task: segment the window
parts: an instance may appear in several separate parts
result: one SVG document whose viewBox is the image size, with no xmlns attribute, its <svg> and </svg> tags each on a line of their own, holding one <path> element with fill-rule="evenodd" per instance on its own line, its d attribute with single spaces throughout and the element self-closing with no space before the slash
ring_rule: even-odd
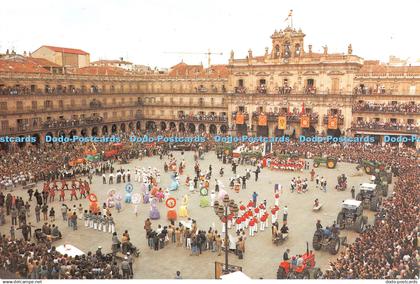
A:
<svg viewBox="0 0 420 284">
<path fill-rule="evenodd" d="M 239 112 L 244 112 L 244 106 L 239 106 Z"/>
<path fill-rule="evenodd" d="M 407 124 L 414 125 L 415 123 L 414 124 L 414 119 L 407 119 Z"/>
<path fill-rule="evenodd" d="M 357 121 L 360 122 L 364 121 L 363 120 L 363 117 L 357 117 Z"/>
<path fill-rule="evenodd" d="M 314 79 L 307 79 L 307 87 L 312 87 L 314 84 Z"/>
<path fill-rule="evenodd" d="M 244 82 L 243 79 L 239 79 L 238 81 L 238 85 L 239 87 L 243 87 L 244 86 Z"/>
<path fill-rule="evenodd" d="M 1 123 L 1 129 L 3 130 L 7 130 L 9 128 L 9 124 L 8 120 L 2 120 Z"/>
<path fill-rule="evenodd" d="M 415 85 L 411 85 L 409 88 L 409 94 L 411 95 L 415 95 L 416 93 L 416 86 Z"/>
<path fill-rule="evenodd" d="M 7 102 L 0 102 L 0 110 L 7 110 Z"/>
<path fill-rule="evenodd" d="M 36 86 L 35 85 L 31 85 L 30 88 L 31 92 L 35 92 L 36 90 Z"/>
<path fill-rule="evenodd" d="M 390 122 L 393 123 L 397 123 L 397 119 L 395 118 L 390 118 Z"/>
<path fill-rule="evenodd" d="M 23 110 L 23 102 L 21 101 L 17 101 L 16 104 L 16 109 L 19 110 Z"/>
<path fill-rule="evenodd" d="M 264 79 L 260 79 L 259 82 L 260 85 L 265 85 L 266 84 L 266 80 Z"/>
</svg>

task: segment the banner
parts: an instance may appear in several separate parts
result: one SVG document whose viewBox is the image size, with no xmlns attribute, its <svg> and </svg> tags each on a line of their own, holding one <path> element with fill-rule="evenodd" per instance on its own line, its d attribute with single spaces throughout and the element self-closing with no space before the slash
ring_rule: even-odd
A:
<svg viewBox="0 0 420 284">
<path fill-rule="evenodd" d="M 278 129 L 283 130 L 285 130 L 287 125 L 287 120 L 285 116 L 279 116 L 278 119 Z"/>
<path fill-rule="evenodd" d="M 263 114 L 261 115 L 259 115 L 258 120 L 258 126 L 266 126 L 267 124 L 267 116 Z"/>
<path fill-rule="evenodd" d="M 328 119 L 328 129 L 338 129 L 338 118 L 333 116 L 329 116 Z"/>
<path fill-rule="evenodd" d="M 300 122 L 301 128 L 309 128 L 310 126 L 310 120 L 308 116 L 302 116 Z"/>
<path fill-rule="evenodd" d="M 244 114 L 240 113 L 237 113 L 236 116 L 236 123 L 237 125 L 241 125 L 244 124 Z"/>
</svg>

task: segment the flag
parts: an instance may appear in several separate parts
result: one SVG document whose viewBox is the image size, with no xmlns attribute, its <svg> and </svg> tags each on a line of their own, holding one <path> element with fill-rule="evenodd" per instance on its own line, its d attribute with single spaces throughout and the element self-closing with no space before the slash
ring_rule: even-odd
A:
<svg viewBox="0 0 420 284">
<path fill-rule="evenodd" d="M 287 129 L 286 128 L 287 123 L 286 116 L 279 116 L 278 119 L 278 129 L 283 130 Z"/>
<path fill-rule="evenodd" d="M 244 115 L 241 113 L 237 113 L 236 118 L 236 123 L 237 125 L 241 125 L 244 124 Z"/>
<path fill-rule="evenodd" d="M 303 101 L 302 103 L 302 107 L 301 114 L 305 114 L 305 106 Z"/>
<path fill-rule="evenodd" d="M 338 127 L 338 120 L 336 116 L 329 116 L 328 119 L 328 129 L 337 129 Z"/>
<path fill-rule="evenodd" d="M 308 116 L 301 116 L 301 128 L 309 128 L 310 126 L 310 121 Z"/>
<path fill-rule="evenodd" d="M 290 106 L 288 104 L 287 110 L 287 114 L 290 114 Z"/>
<path fill-rule="evenodd" d="M 258 121 L 258 125 L 261 126 L 266 126 L 267 124 L 267 116 L 265 114 L 261 114 L 260 116 L 259 114 Z"/>
<path fill-rule="evenodd" d="M 293 10 L 290 10 L 287 18 L 284 20 L 285 22 L 292 16 Z"/>
</svg>

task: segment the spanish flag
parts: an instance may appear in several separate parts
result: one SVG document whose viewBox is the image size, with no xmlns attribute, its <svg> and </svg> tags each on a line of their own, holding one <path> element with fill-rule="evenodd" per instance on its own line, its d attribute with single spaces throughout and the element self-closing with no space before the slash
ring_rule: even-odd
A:
<svg viewBox="0 0 420 284">
<path fill-rule="evenodd" d="M 267 116 L 265 114 L 261 114 L 260 116 L 259 114 L 258 121 L 258 126 L 266 126 L 267 124 Z"/>
<path fill-rule="evenodd" d="M 302 116 L 300 122 L 301 122 L 300 125 L 301 123 L 301 128 L 309 128 L 310 126 L 310 121 L 309 117 L 305 115 L 306 116 Z"/>
<path fill-rule="evenodd" d="M 338 129 L 338 118 L 335 116 L 329 116 L 328 119 L 328 129 Z"/>
<path fill-rule="evenodd" d="M 241 125 L 244 124 L 244 114 L 240 113 L 237 113 L 236 118 L 236 123 L 237 125 Z"/>
<path fill-rule="evenodd" d="M 278 119 L 278 129 L 283 130 L 285 130 L 287 125 L 287 121 L 286 116 L 279 116 Z"/>
</svg>

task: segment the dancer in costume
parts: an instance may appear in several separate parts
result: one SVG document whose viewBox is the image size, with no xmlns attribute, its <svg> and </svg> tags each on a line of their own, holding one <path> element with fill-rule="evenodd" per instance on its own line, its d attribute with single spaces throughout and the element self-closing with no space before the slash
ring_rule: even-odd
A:
<svg viewBox="0 0 420 284">
<path fill-rule="evenodd" d="M 160 215 L 159 211 L 157 207 L 157 202 L 156 198 L 152 198 L 150 204 L 151 202 L 151 207 L 149 217 L 151 218 L 149 219 L 155 220 L 160 219 Z"/>
<path fill-rule="evenodd" d="M 188 217 L 188 207 L 189 199 L 188 195 L 184 195 L 182 203 L 182 206 L 180 206 L 179 213 L 179 217 Z"/>
</svg>

